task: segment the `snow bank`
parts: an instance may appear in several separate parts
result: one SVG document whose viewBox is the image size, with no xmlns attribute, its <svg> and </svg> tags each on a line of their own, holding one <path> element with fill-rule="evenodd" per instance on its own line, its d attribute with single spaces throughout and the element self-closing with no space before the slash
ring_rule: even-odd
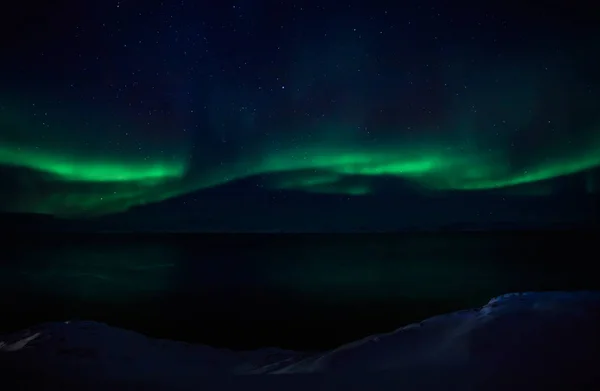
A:
<svg viewBox="0 0 600 391">
<path fill-rule="evenodd" d="M 597 369 L 600 362 L 600 292 L 532 292 L 504 295 L 493 299 L 483 307 L 434 317 L 387 334 L 372 336 L 333 350 L 311 355 L 272 348 L 249 352 L 235 352 L 179 342 L 147 338 L 140 334 L 89 321 L 42 324 L 23 331 L 0 337 L 0 372 L 6 384 L 15 384 L 20 389 L 45 382 L 44 390 L 56 384 L 57 389 L 79 388 L 116 390 L 136 386 L 146 389 L 170 389 L 275 390 L 336 389 L 395 390 L 402 389 L 436 390 L 460 387 L 483 389 L 536 389 L 562 387 L 600 387 L 600 373 Z"/>
</svg>

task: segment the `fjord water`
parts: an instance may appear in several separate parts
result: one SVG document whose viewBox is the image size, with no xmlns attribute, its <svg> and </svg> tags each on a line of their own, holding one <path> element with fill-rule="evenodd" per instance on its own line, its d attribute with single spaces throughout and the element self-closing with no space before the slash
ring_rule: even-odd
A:
<svg viewBox="0 0 600 391">
<path fill-rule="evenodd" d="M 593 236 L 576 232 L 538 234 L 516 233 L 369 235 L 111 235 L 34 235 L 4 246 L 1 255 L 0 307 L 3 313 L 0 333 L 27 327 L 41 322 L 74 319 L 89 319 L 159 337 L 196 342 L 238 349 L 272 346 L 305 350 L 328 348 L 374 333 L 391 331 L 408 323 L 446 312 L 483 305 L 492 296 L 514 291 L 596 289 L 599 284 L 591 270 L 597 249 Z"/>
</svg>

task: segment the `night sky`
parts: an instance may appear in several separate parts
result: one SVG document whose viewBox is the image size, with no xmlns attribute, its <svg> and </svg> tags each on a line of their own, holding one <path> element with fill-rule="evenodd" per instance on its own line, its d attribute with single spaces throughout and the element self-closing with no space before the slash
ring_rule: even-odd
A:
<svg viewBox="0 0 600 391">
<path fill-rule="evenodd" d="M 570 6 L 486 5 L 481 2 L 391 1 L 268 1 L 112 0 L 89 2 L 63 0 L 46 4 L 13 4 L 1 17 L 0 44 L 0 205 L 4 211 L 44 213 L 60 216 L 83 217 L 123 212 L 143 205 L 166 202 L 171 210 L 184 215 L 202 207 L 202 194 L 232 185 L 238 198 L 222 202 L 220 208 L 239 207 L 246 193 L 263 194 L 274 203 L 292 193 L 315 201 L 330 195 L 340 200 L 366 197 L 381 210 L 392 210 L 396 203 L 381 206 L 376 197 L 394 200 L 412 193 L 423 197 L 498 194 L 508 197 L 554 197 L 558 194 L 597 194 L 600 187 L 600 60 L 600 16 L 584 6 Z"/>
</svg>

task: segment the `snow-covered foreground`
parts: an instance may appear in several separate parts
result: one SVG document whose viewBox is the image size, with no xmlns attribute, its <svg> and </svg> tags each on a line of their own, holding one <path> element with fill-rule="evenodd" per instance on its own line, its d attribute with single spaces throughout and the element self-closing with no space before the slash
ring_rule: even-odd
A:
<svg viewBox="0 0 600 391">
<path fill-rule="evenodd" d="M 546 389 L 600 389 L 600 292 L 535 292 L 499 296 L 482 307 L 439 316 L 401 328 L 391 333 L 369 337 L 320 354 L 307 354 L 277 349 L 267 349 L 250 352 L 235 352 L 171 341 L 152 339 L 136 333 L 93 322 L 46 323 L 23 331 L 0 337 L 0 359 L 1 389 L 64 389 L 233 390 L 433 390 L 456 389 L 493 390 Z"/>
</svg>

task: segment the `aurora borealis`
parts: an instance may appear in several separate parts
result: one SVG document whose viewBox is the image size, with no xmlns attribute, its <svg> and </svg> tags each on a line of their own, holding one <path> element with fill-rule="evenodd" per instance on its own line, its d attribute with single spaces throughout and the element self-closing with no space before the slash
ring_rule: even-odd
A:
<svg viewBox="0 0 600 391">
<path fill-rule="evenodd" d="M 240 1 L 219 3 L 170 1 L 123 1 L 107 2 L 88 8 L 66 2 L 23 16 L 45 28 L 24 30 L 16 16 L 11 35 L 2 38 L 3 52 L 0 68 L 0 178 L 6 185 L 0 200 L 2 210 L 72 216 L 110 214 L 243 180 L 266 191 L 346 194 L 358 197 L 379 192 L 374 179 L 388 178 L 429 193 L 509 190 L 534 185 L 549 197 L 556 189 L 555 179 L 575 175 L 581 176 L 581 192 L 597 193 L 600 179 L 600 58 L 597 54 L 598 27 L 581 13 L 563 13 L 549 6 L 548 17 L 523 8 L 492 9 L 481 6 L 464 9 L 419 1 L 395 6 L 357 2 L 285 3 Z"/>
</svg>

